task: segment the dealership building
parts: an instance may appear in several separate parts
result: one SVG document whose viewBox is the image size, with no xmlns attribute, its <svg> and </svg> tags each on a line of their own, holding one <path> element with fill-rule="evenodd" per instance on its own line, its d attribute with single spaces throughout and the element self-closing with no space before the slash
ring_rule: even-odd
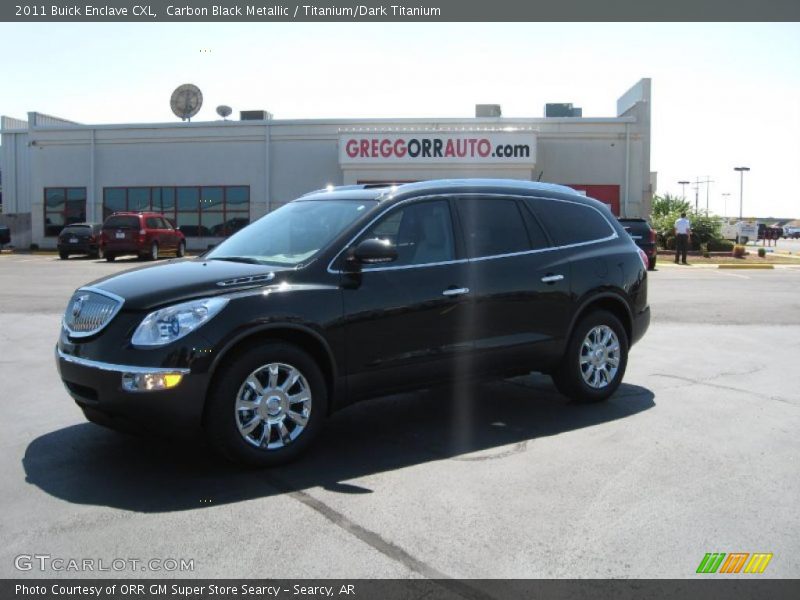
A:
<svg viewBox="0 0 800 600">
<path fill-rule="evenodd" d="M 615 117 L 585 118 L 568 104 L 547 105 L 544 118 L 504 118 L 498 105 L 476 105 L 476 116 L 467 118 L 280 120 L 261 110 L 242 113 L 242 120 L 140 124 L 87 125 L 33 112 L 24 120 L 2 116 L 1 129 L 2 212 L 0 224 L 9 225 L 15 247 L 55 248 L 58 233 L 65 224 L 82 221 L 99 222 L 116 210 L 152 210 L 163 213 L 182 228 L 190 249 L 205 249 L 255 219 L 305 193 L 331 185 L 367 183 L 397 183 L 444 178 L 508 178 L 566 184 L 609 205 L 614 214 L 630 217 L 648 216 L 654 183 L 650 168 L 651 82 L 643 78 L 618 99 Z"/>
</svg>

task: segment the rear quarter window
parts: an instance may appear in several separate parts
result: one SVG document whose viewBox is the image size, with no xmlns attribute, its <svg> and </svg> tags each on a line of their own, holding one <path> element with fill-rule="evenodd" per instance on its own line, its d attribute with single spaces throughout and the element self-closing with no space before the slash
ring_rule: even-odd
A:
<svg viewBox="0 0 800 600">
<path fill-rule="evenodd" d="M 592 207 L 573 202 L 542 199 L 528 199 L 527 203 L 549 234 L 555 245 L 562 246 L 601 240 L 613 235 L 615 231 L 602 214 Z"/>
</svg>

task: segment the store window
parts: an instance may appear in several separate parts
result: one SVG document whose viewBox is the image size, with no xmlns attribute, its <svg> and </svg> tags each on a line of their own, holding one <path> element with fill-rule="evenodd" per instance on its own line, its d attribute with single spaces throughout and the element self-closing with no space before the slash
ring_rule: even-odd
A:
<svg viewBox="0 0 800 600">
<path fill-rule="evenodd" d="M 117 187 L 104 189 L 103 213 L 105 218 L 116 211 L 150 211 L 162 213 L 171 221 L 176 224 L 187 237 L 226 237 L 250 223 L 250 186 L 161 186 L 159 187 Z"/>
<path fill-rule="evenodd" d="M 66 225 L 83 222 L 86 220 L 86 188 L 44 188 L 44 234 L 48 237 L 56 237 Z"/>
</svg>

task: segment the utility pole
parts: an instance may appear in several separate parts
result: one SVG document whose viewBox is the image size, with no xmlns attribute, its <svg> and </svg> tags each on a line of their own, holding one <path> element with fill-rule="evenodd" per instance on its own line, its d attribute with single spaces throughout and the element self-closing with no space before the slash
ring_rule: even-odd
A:
<svg viewBox="0 0 800 600">
<path fill-rule="evenodd" d="M 699 186 L 702 184 L 706 184 L 706 214 L 708 214 L 709 208 L 709 184 L 715 182 L 712 180 L 710 180 L 709 176 L 705 176 L 705 179 L 701 180 L 698 175 L 695 182 L 696 199 L 696 203 L 695 212 L 699 212 Z"/>
</svg>

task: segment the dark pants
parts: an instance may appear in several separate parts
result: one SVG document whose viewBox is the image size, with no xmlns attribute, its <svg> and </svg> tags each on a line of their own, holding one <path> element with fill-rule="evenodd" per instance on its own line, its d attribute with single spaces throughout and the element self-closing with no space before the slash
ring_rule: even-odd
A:
<svg viewBox="0 0 800 600">
<path fill-rule="evenodd" d="M 682 263 L 687 263 L 688 239 L 688 234 L 676 234 L 676 243 L 675 262 L 677 263 L 680 259 Z"/>
</svg>

